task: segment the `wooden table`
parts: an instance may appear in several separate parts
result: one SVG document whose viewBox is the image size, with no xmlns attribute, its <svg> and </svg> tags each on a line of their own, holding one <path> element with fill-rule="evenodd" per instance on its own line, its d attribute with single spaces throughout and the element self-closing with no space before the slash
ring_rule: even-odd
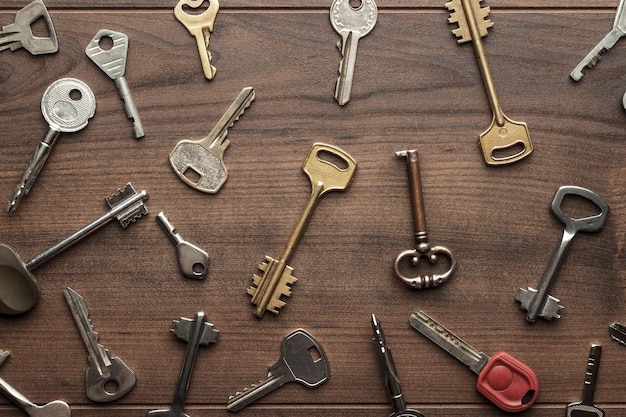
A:
<svg viewBox="0 0 626 417">
<path fill-rule="evenodd" d="M 609 339 L 608 324 L 626 320 L 625 285 L 626 170 L 624 138 L 625 44 L 619 43 L 577 84 L 568 77 L 572 69 L 613 25 L 616 1 L 514 0 L 490 1 L 493 26 L 484 43 L 505 114 L 528 124 L 535 150 L 529 158 L 507 167 L 486 167 L 477 144 L 478 135 L 487 128 L 492 118 L 471 46 L 457 46 L 443 1 L 379 0 L 379 19 L 374 31 L 360 42 L 352 100 L 342 109 L 332 97 L 340 55 L 334 44 L 340 39 L 329 24 L 329 1 L 222 1 L 209 48 L 218 73 L 210 83 L 203 77 L 195 41 L 172 14 L 176 1 L 126 0 L 92 1 L 46 0 L 60 41 L 59 53 L 34 57 L 24 50 L 0 53 L 1 195 L 7 202 L 29 158 L 48 127 L 40 113 L 41 94 L 55 79 L 74 76 L 89 84 L 97 96 L 98 110 L 86 129 L 74 134 L 63 134 L 29 195 L 13 215 L 0 214 L 0 235 L 27 260 L 104 213 L 104 199 L 129 182 L 149 192 L 149 215 L 125 230 L 113 223 L 35 271 L 43 296 L 34 310 L 18 317 L 0 317 L 0 348 L 13 353 L 0 370 L 0 376 L 36 403 L 65 399 L 76 417 L 137 417 L 170 404 L 186 345 L 170 334 L 171 321 L 203 310 L 220 333 L 217 344 L 201 348 L 187 398 L 187 413 L 194 417 L 231 415 L 224 409 L 229 396 L 263 378 L 278 356 L 283 335 L 301 326 L 319 338 L 331 362 L 331 379 L 315 391 L 291 383 L 238 414 L 245 416 L 384 416 L 392 412 L 372 341 L 370 315 L 375 312 L 383 323 L 408 403 L 429 417 L 492 417 L 505 415 L 475 391 L 475 375 L 408 325 L 410 313 L 421 308 L 487 355 L 505 350 L 534 368 L 542 385 L 537 402 L 524 416 L 562 417 L 567 403 L 580 400 L 589 345 L 599 342 L 604 348 L 595 401 L 611 416 L 626 416 L 626 348 Z M 246 289 L 265 254 L 278 258 L 311 190 L 300 166 L 315 141 L 339 145 L 358 161 L 358 170 L 348 190 L 323 197 L 291 262 L 298 280 L 280 315 L 255 319 Z M 611 205 L 611 217 L 602 233 L 577 236 L 551 292 L 565 306 L 560 319 L 529 324 L 515 299 L 517 288 L 536 287 L 561 237 L 563 227 L 549 209 L 557 187 L 568 184 L 591 188 Z M 454 277 L 439 288 L 415 292 L 397 280 L 391 267 L 396 254 L 414 245 L 405 162 L 394 155 L 396 150 L 418 149 L 430 240 L 453 250 L 459 265 Z M 254 86 L 258 98 L 230 131 L 225 163 L 231 175 L 217 195 L 202 194 L 181 183 L 168 164 L 168 154 L 179 140 L 204 138 L 243 86 Z M 84 296 L 103 345 L 133 368 L 139 380 L 131 394 L 112 404 L 92 404 L 85 395 L 86 352 L 61 292 L 68 285 Z M 100 27 L 125 32 L 131 39 L 126 76 L 145 128 L 145 139 L 135 140 L 112 81 L 84 55 L 85 47 Z M 163 210 L 184 237 L 211 253 L 210 272 L 205 281 L 184 279 L 178 271 L 174 248 L 154 219 Z M 0 25 L 10 24 L 24 0 L 4 0 L 0 10 Z M 1 416 L 20 417 L 22 413 L 0 397 Z"/>
</svg>

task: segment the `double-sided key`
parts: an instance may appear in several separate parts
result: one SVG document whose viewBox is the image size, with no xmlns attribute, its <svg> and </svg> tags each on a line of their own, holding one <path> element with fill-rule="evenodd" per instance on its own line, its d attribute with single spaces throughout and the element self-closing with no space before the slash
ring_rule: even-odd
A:
<svg viewBox="0 0 626 417">
<path fill-rule="evenodd" d="M 594 399 L 596 383 L 599 369 L 602 350 L 602 345 L 592 344 L 590 349 L 583 388 L 583 396 L 582 401 L 568 404 L 566 408 L 566 417 L 604 417 L 604 410 L 598 407 L 594 403 Z"/>
<path fill-rule="evenodd" d="M 330 366 L 325 352 L 319 342 L 310 333 L 303 329 L 297 329 L 286 335 L 282 342 L 281 356 L 277 362 L 269 368 L 268 376 L 266 380 L 230 397 L 227 404 L 227 410 L 235 413 L 289 382 L 297 382 L 308 388 L 316 388 L 328 380 L 330 376 Z"/>
<path fill-rule="evenodd" d="M 486 398 L 501 410 L 512 413 L 524 411 L 534 404 L 539 392 L 539 383 L 535 372 L 527 365 L 505 352 L 500 352 L 491 357 L 478 351 L 421 310 L 416 310 L 411 316 L 409 321 L 411 326 L 447 352 L 469 367 L 478 376 L 476 388 Z"/>
<path fill-rule="evenodd" d="M 479 142 L 482 150 L 485 163 L 490 166 L 498 166 L 514 163 L 530 155 L 533 149 L 526 123 L 513 121 L 506 116 L 502 110 L 481 38 L 488 35 L 488 28 L 493 27 L 493 22 L 487 19 L 489 12 L 489 7 L 480 8 L 482 0 L 453 0 L 445 5 L 451 12 L 448 22 L 458 24 L 458 28 L 451 32 L 458 38 L 459 44 L 471 41 L 493 115 L 491 126 L 479 136 Z"/>
<path fill-rule="evenodd" d="M 125 75 L 128 47 L 128 36 L 123 33 L 118 32 L 107 29 L 102 29 L 95 35 L 86 48 L 86 54 L 107 76 L 113 80 L 123 103 L 127 117 L 133 121 L 134 137 L 138 139 L 144 137 L 144 132 L 142 123 L 127 81 Z M 101 44 L 105 38 L 109 38 L 112 42 L 111 48 L 104 49 Z"/>
<path fill-rule="evenodd" d="M 42 0 L 35 0 L 17 12 L 14 23 L 3 27 L 0 33 L 0 51 L 8 49 L 14 51 L 20 48 L 24 48 L 33 55 L 54 53 L 58 51 L 58 42 L 56 34 L 51 18 L 45 5 Z M 48 33 L 48 37 L 43 37 L 35 36 L 32 31 L 31 25 L 40 19 L 43 19 Z"/>
<path fill-rule="evenodd" d="M 114 401 L 124 396 L 134 388 L 136 381 L 136 377 L 133 371 L 118 357 L 112 357 L 107 349 L 99 343 L 99 334 L 94 330 L 89 317 L 89 311 L 83 297 L 68 286 L 64 291 L 64 296 L 88 353 L 89 366 L 86 371 L 86 394 L 89 399 L 96 402 L 107 402 Z"/>
<path fill-rule="evenodd" d="M 87 84 L 79 80 L 71 78 L 63 78 L 52 83 L 44 92 L 41 103 L 41 110 L 45 119 L 49 124 L 49 130 L 38 146 L 27 165 L 7 207 L 8 214 L 15 211 L 21 201 L 29 192 L 48 158 L 55 143 L 62 132 L 76 132 L 87 126 L 88 122 L 94 115 L 96 108 L 96 102 L 94 94 Z"/>
<path fill-rule="evenodd" d="M 351 92 L 353 81 L 359 40 L 371 32 L 376 24 L 378 13 L 377 4 L 372 0 L 361 0 L 357 8 L 352 6 L 350 0 L 334 0 L 330 9 L 330 20 L 334 30 L 343 38 L 337 45 L 341 51 L 342 57 L 339 68 L 339 76 L 336 83 L 334 96 L 339 105 L 344 106 L 350 99 Z"/>
<path fill-rule="evenodd" d="M 188 14 L 182 6 L 186 6 L 195 9 L 201 7 L 205 0 L 180 0 L 175 7 L 174 12 L 176 19 L 184 25 L 192 36 L 196 39 L 204 75 L 208 80 L 212 80 L 216 73 L 216 69 L 211 63 L 211 54 L 208 50 L 210 41 L 211 32 L 213 32 L 215 20 L 219 9 L 219 0 L 210 0 L 207 9 L 201 13 L 197 14 Z"/>
<path fill-rule="evenodd" d="M 199 279 L 203 279 L 207 276 L 209 263 L 209 255 L 205 251 L 185 240 L 181 236 L 162 211 L 156 217 L 159 224 L 170 239 L 176 246 L 177 255 L 179 267 L 185 277 Z"/>
<path fill-rule="evenodd" d="M 260 275 L 253 274 L 253 285 L 247 289 L 247 293 L 252 296 L 251 301 L 256 307 L 254 313 L 256 317 L 262 318 L 266 310 L 276 314 L 286 303 L 280 299 L 283 295 L 287 297 L 291 295 L 291 287 L 298 279 L 292 275 L 293 268 L 288 263 L 305 229 L 320 198 L 328 192 L 345 190 L 350 183 L 356 168 L 356 163 L 353 158 L 340 148 L 322 143 L 315 143 L 303 165 L 303 170 L 308 176 L 312 186 L 312 192 L 303 212 L 293 231 L 285 249 L 279 260 L 266 256 L 264 261 L 257 268 L 264 273 Z M 337 161 L 344 166 L 336 165 Z"/>
<path fill-rule="evenodd" d="M 602 230 L 609 216 L 609 206 L 600 196 L 590 190 L 581 187 L 571 186 L 562 186 L 557 191 L 551 205 L 552 210 L 555 215 L 565 226 L 561 242 L 559 246 L 555 251 L 546 270 L 541 279 L 538 290 L 530 287 L 527 289 L 519 288 L 515 300 L 521 303 L 521 308 L 527 311 L 526 320 L 532 323 L 539 317 L 549 320 L 560 317 L 559 311 L 563 308 L 559 303 L 559 299 L 548 294 L 568 251 L 570 245 L 575 236 L 579 232 L 593 233 Z M 600 211 L 598 214 L 583 218 L 577 219 L 570 217 L 562 208 L 563 199 L 568 196 L 573 196 L 585 199 L 597 206 Z"/>
<path fill-rule="evenodd" d="M 14 315 L 25 313 L 34 307 L 40 296 L 39 284 L 32 273 L 34 269 L 46 262 L 115 219 L 125 228 L 131 223 L 146 215 L 148 211 L 143 202 L 148 196 L 147 191 L 143 190 L 138 194 L 129 182 L 124 189 L 120 190 L 113 196 L 105 199 L 110 209 L 107 213 L 74 233 L 60 242 L 26 262 L 19 255 L 14 248 L 7 244 L 0 244 L 0 314 Z"/>
<path fill-rule="evenodd" d="M 255 99 L 255 90 L 251 87 L 244 87 L 234 101 L 208 135 L 200 141 L 183 140 L 178 143 L 169 155 L 170 164 L 177 175 L 187 185 L 199 191 L 214 194 L 219 191 L 227 179 L 228 173 L 223 161 L 224 153 L 231 142 L 227 139 L 228 130 L 242 115 Z"/>
</svg>

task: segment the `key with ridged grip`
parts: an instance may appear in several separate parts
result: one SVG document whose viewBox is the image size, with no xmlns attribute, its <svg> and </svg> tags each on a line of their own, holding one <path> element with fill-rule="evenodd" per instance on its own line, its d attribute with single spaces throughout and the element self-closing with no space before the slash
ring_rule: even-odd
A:
<svg viewBox="0 0 626 417">
<path fill-rule="evenodd" d="M 602 345 L 592 344 L 589 353 L 583 388 L 583 399 L 578 402 L 568 404 L 566 408 L 566 417 L 604 417 L 605 414 L 603 410 L 594 404 L 594 399 L 596 383 L 599 369 L 602 350 Z"/>
</svg>

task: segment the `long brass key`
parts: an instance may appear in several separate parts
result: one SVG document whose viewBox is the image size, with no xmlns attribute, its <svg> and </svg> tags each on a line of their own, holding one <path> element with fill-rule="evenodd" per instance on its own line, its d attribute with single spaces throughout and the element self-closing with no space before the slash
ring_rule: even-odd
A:
<svg viewBox="0 0 626 417">
<path fill-rule="evenodd" d="M 182 7 L 187 6 L 196 9 L 202 6 L 205 0 L 180 0 L 175 7 L 174 12 L 176 19 L 184 25 L 192 36 L 196 38 L 197 45 L 203 69 L 204 75 L 208 80 L 212 80 L 216 72 L 216 68 L 211 63 L 211 54 L 208 50 L 211 32 L 213 31 L 215 19 L 219 10 L 219 4 L 218 0 L 211 0 L 207 9 L 203 12 L 199 14 L 188 14 Z"/>
<path fill-rule="evenodd" d="M 287 297 L 291 295 L 290 287 L 296 282 L 297 278 L 291 275 L 293 268 L 287 265 L 303 233 L 320 198 L 328 192 L 345 190 L 350 183 L 356 168 L 356 163 L 353 158 L 340 148 L 331 145 L 320 143 L 315 143 L 303 165 L 303 171 L 308 175 L 312 185 L 312 192 L 303 212 L 293 231 L 280 260 L 266 256 L 264 261 L 257 267 L 263 272 L 262 276 L 253 275 L 253 285 L 247 289 L 247 293 L 252 296 L 251 303 L 257 305 L 254 314 L 261 319 L 266 309 L 277 315 L 286 303 L 279 298 L 283 295 Z M 341 161 L 343 166 L 338 166 L 334 161 Z"/>
<path fill-rule="evenodd" d="M 489 67 L 482 43 L 481 38 L 488 35 L 488 28 L 493 27 L 493 22 L 487 19 L 490 9 L 486 7 L 481 8 L 481 0 L 453 0 L 445 4 L 451 12 L 448 23 L 458 23 L 458 28 L 451 32 L 459 38 L 457 42 L 461 44 L 472 40 L 474 51 L 487 95 L 493 114 L 491 126 L 479 136 L 479 141 L 486 164 L 492 166 L 507 165 L 518 161 L 530 155 L 533 149 L 527 126 L 524 122 L 517 122 L 508 118 L 502 111 L 492 75 Z"/>
</svg>

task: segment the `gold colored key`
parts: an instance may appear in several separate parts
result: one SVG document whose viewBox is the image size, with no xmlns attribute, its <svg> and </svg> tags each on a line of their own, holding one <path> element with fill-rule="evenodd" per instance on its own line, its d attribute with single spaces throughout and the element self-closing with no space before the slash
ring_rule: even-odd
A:
<svg viewBox="0 0 626 417">
<path fill-rule="evenodd" d="M 451 32 L 458 37 L 458 44 L 472 41 L 474 51 L 487 95 L 493 114 L 493 118 L 491 126 L 479 136 L 479 141 L 486 164 L 491 166 L 506 165 L 516 162 L 530 155 L 533 149 L 527 126 L 524 122 L 517 122 L 508 118 L 502 111 L 491 72 L 486 57 L 481 38 L 488 35 L 488 28 L 493 27 L 493 22 L 487 19 L 490 10 L 488 6 L 481 9 L 481 0 L 452 0 L 445 5 L 451 12 L 448 23 L 458 23 L 458 28 Z"/>
<path fill-rule="evenodd" d="M 187 6 L 195 9 L 199 8 L 203 4 L 204 0 L 180 0 L 174 10 L 175 18 L 187 28 L 191 35 L 195 37 L 205 77 L 209 80 L 212 80 L 216 72 L 216 68 L 211 63 L 211 54 L 208 50 L 211 32 L 213 31 L 215 19 L 219 10 L 219 4 L 218 0 L 211 0 L 207 9 L 203 12 L 199 14 L 190 14 L 184 11 L 183 6 Z"/>
<path fill-rule="evenodd" d="M 277 315 L 286 303 L 279 298 L 283 295 L 287 297 L 291 295 L 291 286 L 296 282 L 297 278 L 291 275 L 293 268 L 287 265 L 297 245 L 320 198 L 328 192 L 345 190 L 350 183 L 356 168 L 356 163 L 353 158 L 340 148 L 322 143 L 315 143 L 303 165 L 303 171 L 308 175 L 312 185 L 311 195 L 280 259 L 276 260 L 268 256 L 258 267 L 263 272 L 262 276 L 253 275 L 253 285 L 247 289 L 247 293 L 252 296 L 251 303 L 257 305 L 254 314 L 261 319 L 266 309 Z M 337 162 L 340 162 L 342 166 L 338 166 Z"/>
</svg>

